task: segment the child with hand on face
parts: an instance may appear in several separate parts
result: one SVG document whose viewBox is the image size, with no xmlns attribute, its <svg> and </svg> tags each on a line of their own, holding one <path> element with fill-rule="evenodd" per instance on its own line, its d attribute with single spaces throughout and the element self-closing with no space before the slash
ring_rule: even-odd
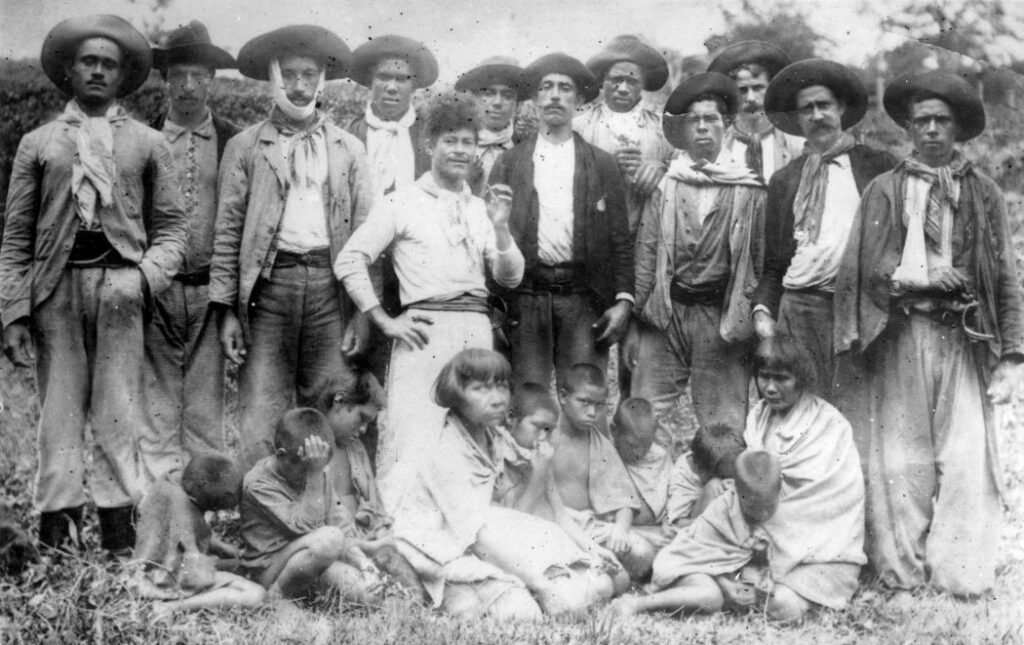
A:
<svg viewBox="0 0 1024 645">
<path fill-rule="evenodd" d="M 687 526 L 700 515 L 710 502 L 731 486 L 736 474 L 735 460 L 747 447 L 741 433 L 725 424 L 711 424 L 699 428 L 691 441 L 690 450 L 679 457 L 672 469 L 669 486 L 666 519 L 669 524 L 678 527 Z"/>
<path fill-rule="evenodd" d="M 243 563 L 250 571 L 250 576 L 275 596 L 291 599 L 307 596 L 317 591 L 336 591 L 343 601 L 366 603 L 375 601 L 381 588 L 379 572 L 364 551 L 369 543 L 351 537 L 354 533 L 352 513 L 336 499 L 328 468 L 333 451 L 333 434 L 322 413 L 310 408 L 298 408 L 285 413 L 277 424 L 274 439 L 274 454 L 261 460 L 245 475 L 241 503 L 241 532 L 244 543 Z"/>
</svg>

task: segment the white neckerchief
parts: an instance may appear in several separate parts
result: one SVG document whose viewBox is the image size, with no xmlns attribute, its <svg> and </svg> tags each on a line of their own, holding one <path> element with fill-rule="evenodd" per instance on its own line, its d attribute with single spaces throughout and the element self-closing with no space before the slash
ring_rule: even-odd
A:
<svg viewBox="0 0 1024 645">
<path fill-rule="evenodd" d="M 499 131 L 494 131 L 486 128 L 479 130 L 478 143 L 478 147 L 483 148 L 494 146 L 503 146 L 512 140 L 514 128 L 512 121 L 503 129 Z"/>
<path fill-rule="evenodd" d="M 95 220 L 97 201 L 104 207 L 113 203 L 113 185 L 117 170 L 113 150 L 113 127 L 121 125 L 127 118 L 127 114 L 118 103 L 112 104 L 103 117 L 88 117 L 75 100 L 71 100 L 66 107 L 61 119 L 78 130 L 75 136 L 76 154 L 72 169 L 72 191 L 79 215 L 88 228 L 92 228 Z"/>
<path fill-rule="evenodd" d="M 606 105 L 602 106 L 600 118 L 609 132 L 613 136 L 620 147 L 639 147 L 641 140 L 641 131 L 644 126 L 643 100 L 641 100 L 632 108 L 625 112 L 616 112 Z"/>
<path fill-rule="evenodd" d="M 367 151 L 375 195 L 384 195 L 392 186 L 396 189 L 411 184 L 415 181 L 415 154 L 409 130 L 417 118 L 412 105 L 398 121 L 384 121 L 374 114 L 369 103 L 364 112 L 367 125 Z"/>
<path fill-rule="evenodd" d="M 275 104 L 289 119 L 299 121 L 310 117 L 314 112 L 324 90 L 325 82 L 325 70 L 321 69 L 317 87 L 312 100 L 304 106 L 296 106 L 287 96 L 280 68 L 279 59 L 273 58 L 269 65 L 269 75 L 272 86 L 272 93 Z"/>
</svg>

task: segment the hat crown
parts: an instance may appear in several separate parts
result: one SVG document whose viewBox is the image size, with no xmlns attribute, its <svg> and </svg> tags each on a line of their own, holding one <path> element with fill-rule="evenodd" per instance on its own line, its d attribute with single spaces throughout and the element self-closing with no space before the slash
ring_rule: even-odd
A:
<svg viewBox="0 0 1024 645">
<path fill-rule="evenodd" d="M 165 41 L 165 47 L 169 49 L 171 48 L 187 46 L 198 44 L 212 44 L 208 31 L 204 24 L 198 21 L 194 20 L 187 25 L 180 26 L 168 34 Z"/>
</svg>

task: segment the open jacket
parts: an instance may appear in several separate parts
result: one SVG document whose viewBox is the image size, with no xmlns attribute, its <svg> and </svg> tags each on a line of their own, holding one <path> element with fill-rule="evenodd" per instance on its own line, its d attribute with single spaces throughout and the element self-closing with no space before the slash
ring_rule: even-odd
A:
<svg viewBox="0 0 1024 645">
<path fill-rule="evenodd" d="M 249 337 L 248 312 L 258 279 L 270 277 L 277 251 L 275 240 L 284 211 L 288 187 L 288 165 L 281 148 L 279 131 L 270 121 L 263 121 L 248 128 L 228 142 L 220 169 L 218 213 L 210 280 L 209 302 L 235 307 L 247 341 Z M 328 157 L 328 178 L 323 187 L 332 263 L 354 229 L 366 219 L 371 200 L 364 148 L 355 137 L 328 122 L 325 126 Z M 346 312 L 350 311 L 339 282 L 338 291 Z"/>
<path fill-rule="evenodd" d="M 81 220 L 76 213 L 71 186 L 77 129 L 60 117 L 23 136 L 11 172 L 0 264 L 0 318 L 4 326 L 27 316 L 53 293 L 64 272 Z M 108 207 L 97 207 L 96 216 L 107 239 L 123 260 L 139 266 L 153 296 L 165 289 L 180 268 L 189 231 L 171 149 L 160 133 L 129 117 L 113 129 L 116 172 L 112 189 L 113 203 Z"/>
<path fill-rule="evenodd" d="M 573 247 L 574 261 L 582 263 L 587 277 L 587 285 L 606 307 L 614 303 L 616 293 L 634 294 L 634 274 L 632 239 L 629 233 L 625 200 L 618 167 L 612 156 L 587 142 L 574 131 L 575 167 L 573 187 L 574 226 L 573 233 Z M 539 264 L 538 252 L 539 199 L 534 184 L 534 169 L 533 156 L 537 139 L 536 134 L 505 153 L 496 162 L 489 179 L 490 184 L 508 184 L 513 190 L 510 229 L 516 244 L 523 254 L 526 265 L 526 275 Z"/>
</svg>

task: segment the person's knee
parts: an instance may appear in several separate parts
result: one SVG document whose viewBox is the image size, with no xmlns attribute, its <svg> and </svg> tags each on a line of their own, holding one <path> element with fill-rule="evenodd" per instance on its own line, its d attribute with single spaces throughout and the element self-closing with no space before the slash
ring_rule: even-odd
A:
<svg viewBox="0 0 1024 645">
<path fill-rule="evenodd" d="M 777 585 L 767 601 L 766 612 L 770 619 L 782 622 L 800 622 L 811 608 L 811 603 L 789 588 L 782 585 Z"/>
<path fill-rule="evenodd" d="M 324 563 L 329 563 L 340 559 L 344 554 L 346 542 L 345 534 L 340 528 L 331 526 L 324 526 L 304 536 L 305 545 L 311 556 Z"/>
<path fill-rule="evenodd" d="M 724 605 L 724 597 L 721 589 L 711 576 L 704 574 L 692 574 L 679 580 L 673 587 L 688 589 L 692 595 L 690 610 L 707 613 L 715 613 L 721 611 Z"/>
<path fill-rule="evenodd" d="M 506 592 L 494 602 L 487 613 L 500 621 L 531 622 L 540 622 L 544 616 L 539 605 L 525 588 L 517 587 Z"/>
</svg>

